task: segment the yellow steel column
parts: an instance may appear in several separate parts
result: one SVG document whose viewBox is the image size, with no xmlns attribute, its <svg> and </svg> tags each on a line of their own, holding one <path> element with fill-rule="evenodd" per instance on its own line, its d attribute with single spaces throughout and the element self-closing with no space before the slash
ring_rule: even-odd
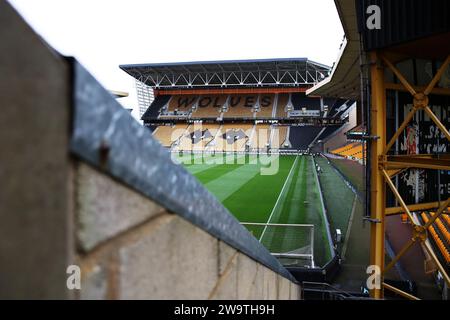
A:
<svg viewBox="0 0 450 320">
<path fill-rule="evenodd" d="M 371 248 L 370 256 L 371 264 L 379 267 L 381 272 L 380 276 L 383 277 L 384 269 L 384 252 L 385 226 L 384 222 L 385 200 L 385 185 L 379 165 L 381 159 L 386 145 L 386 101 L 384 83 L 384 70 L 378 55 L 376 52 L 371 52 L 371 96 L 370 119 L 370 136 L 380 137 L 372 142 L 370 152 L 371 170 L 370 174 L 371 180 L 371 201 L 370 206 L 372 223 L 371 226 Z M 371 290 L 371 297 L 378 299 L 383 299 L 383 287 Z M 379 280 L 383 283 L 383 278 Z"/>
</svg>

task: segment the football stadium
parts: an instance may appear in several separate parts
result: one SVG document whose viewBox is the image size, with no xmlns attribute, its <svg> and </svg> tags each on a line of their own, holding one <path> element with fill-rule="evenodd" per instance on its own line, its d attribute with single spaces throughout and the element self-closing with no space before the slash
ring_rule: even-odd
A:
<svg viewBox="0 0 450 320">
<path fill-rule="evenodd" d="M 324 161 L 316 146 L 317 141 L 325 141 L 352 126 L 357 127 L 355 101 L 335 98 L 307 97 L 304 91 L 329 73 L 330 67 L 304 58 L 296 59 L 284 59 L 237 61 L 220 61 L 142 65 L 124 65 L 120 67 L 141 82 L 141 90 L 152 90 L 155 99 L 142 115 L 144 125 L 150 129 L 157 140 L 171 152 L 174 161 L 181 164 L 205 186 L 272 254 L 291 267 L 320 267 L 328 265 L 336 255 L 334 249 L 335 230 L 331 228 L 319 179 L 320 173 L 331 168 L 328 160 Z M 350 147 L 336 148 L 330 152 L 347 154 L 357 162 L 363 159 L 362 143 L 356 141 Z M 347 207 L 339 225 L 340 237 L 344 236 L 353 207 Z M 346 194 L 345 202 L 352 203 L 355 196 L 351 192 Z M 175 83 L 169 80 L 175 76 L 179 80 Z M 141 79 L 149 79 L 147 85 Z M 351 114 L 353 123 L 348 123 Z"/>
<path fill-rule="evenodd" d="M 450 2 L 443 0 L 427 1 L 333 0 L 345 33 L 335 63 L 330 66 L 306 57 L 123 64 L 118 67 L 134 80 L 140 121 L 136 121 L 116 100 L 121 95 L 106 91 L 76 59 L 60 56 L 36 35 L 8 4 L 0 3 L 0 30 L 16 30 L 20 38 L 7 37 L 6 49 L 18 53 L 0 76 L 0 83 L 11 89 L 4 100 L 12 107 L 4 124 L 7 134 L 0 140 L 10 160 L 2 176 L 7 194 L 0 199 L 0 212 L 14 212 L 0 224 L 0 282 L 0 298 L 118 299 L 222 299 L 387 300 L 450 299 Z M 44 279 L 27 268 L 29 261 L 40 261 L 50 275 Z M 69 286 L 67 265 L 81 272 L 79 288 Z M 40 141 L 23 136 L 19 128 L 41 133 Z M 32 295 L 26 290 L 31 283 L 38 288 Z M 36 238 L 43 242 L 43 249 L 35 249 Z M 23 96 L 23 87 L 34 97 L 30 100 Z M 19 107 L 26 116 L 22 118 L 12 110 Z M 44 116 L 46 111 L 56 115 L 51 120 Z M 39 220 L 33 212 L 46 213 Z M 40 90 L 43 83 L 53 90 Z"/>
</svg>

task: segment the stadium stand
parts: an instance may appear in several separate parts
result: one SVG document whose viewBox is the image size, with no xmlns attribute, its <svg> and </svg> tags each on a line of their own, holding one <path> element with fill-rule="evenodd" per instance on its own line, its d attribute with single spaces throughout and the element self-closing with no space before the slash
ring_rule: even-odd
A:
<svg viewBox="0 0 450 320">
<path fill-rule="evenodd" d="M 228 110 L 224 114 L 224 118 L 241 118 L 243 117 L 252 118 L 254 113 L 254 107 L 257 101 L 258 97 L 257 95 L 230 95 L 228 101 Z"/>
<path fill-rule="evenodd" d="M 271 144 L 271 148 L 280 149 L 278 148 L 283 148 L 283 143 L 285 142 L 287 134 L 287 126 L 276 126 L 271 130 L 275 133 L 272 134 Z"/>
<path fill-rule="evenodd" d="M 155 99 L 143 115 L 142 118 L 145 122 L 145 120 L 155 119 L 159 116 L 161 108 L 163 108 L 169 101 L 171 96 L 167 95 L 160 95 L 162 96 L 157 96 Z"/>
<path fill-rule="evenodd" d="M 211 141 L 211 145 L 215 151 L 236 151 L 238 152 L 245 151 L 246 144 L 249 140 L 253 127 L 253 125 L 237 124 L 228 124 L 220 127 L 216 133 L 215 138 Z"/>
<path fill-rule="evenodd" d="M 279 94 L 278 97 L 277 106 L 276 117 L 279 118 L 283 118 L 287 117 L 286 106 L 289 100 L 289 95 L 287 94 Z"/>
<path fill-rule="evenodd" d="M 448 228 L 445 227 L 440 218 L 437 218 L 435 221 L 428 229 L 431 234 L 433 240 L 438 248 L 440 253 L 447 264 L 450 264 L 450 244 L 449 233 Z M 426 224 L 434 213 L 433 212 L 429 213 L 421 212 L 421 217 Z M 436 227 L 434 227 L 437 226 L 437 230 Z"/>
<path fill-rule="evenodd" d="M 290 129 L 289 139 L 292 145 L 292 148 L 298 150 L 308 150 L 309 146 L 317 136 L 322 129 L 322 127 L 308 126 L 291 126 Z"/>
<path fill-rule="evenodd" d="M 167 111 L 172 112 L 177 111 L 175 110 L 184 111 L 190 111 L 192 107 L 198 100 L 198 96 L 193 96 L 185 95 L 177 96 L 173 95 L 175 96 L 171 96 L 168 106 L 168 107 Z"/>
<path fill-rule="evenodd" d="M 184 124 L 180 124 L 182 125 L 168 126 L 161 126 L 157 127 L 153 133 L 154 137 L 158 139 L 161 143 L 163 146 L 170 147 L 174 141 L 178 140 L 182 135 L 188 126 Z"/>
<path fill-rule="evenodd" d="M 178 139 L 174 141 L 174 146 L 179 150 L 187 151 L 191 151 L 192 149 L 192 140 L 191 136 L 194 132 L 194 127 L 193 125 L 189 125 L 188 127 Z"/>
<path fill-rule="evenodd" d="M 251 137 L 250 146 L 250 148 L 254 150 L 257 149 L 259 150 L 266 149 L 269 143 L 270 136 L 271 132 L 270 127 L 269 125 L 259 124 L 257 125 L 256 125 L 253 133 Z"/>
<path fill-rule="evenodd" d="M 222 112 L 222 108 L 226 102 L 228 97 L 227 95 L 215 95 L 213 96 L 200 96 L 197 103 L 197 107 L 192 114 L 191 118 L 217 118 L 220 114 Z"/>
<path fill-rule="evenodd" d="M 339 155 L 343 157 L 349 158 L 353 158 L 361 160 L 363 157 L 363 150 L 365 150 L 365 148 L 362 143 L 358 142 L 353 142 L 348 144 L 347 144 L 342 147 L 336 149 L 331 151 L 332 154 Z"/>
<path fill-rule="evenodd" d="M 256 115 L 257 118 L 272 118 L 275 99 L 275 95 L 271 94 L 273 95 L 260 95 L 258 99 L 259 109 L 259 110 Z"/>
</svg>

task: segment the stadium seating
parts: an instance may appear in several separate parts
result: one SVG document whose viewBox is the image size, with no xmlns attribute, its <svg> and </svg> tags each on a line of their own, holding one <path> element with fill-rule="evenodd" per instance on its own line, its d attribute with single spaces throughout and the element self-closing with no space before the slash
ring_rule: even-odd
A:
<svg viewBox="0 0 450 320">
<path fill-rule="evenodd" d="M 448 238 L 448 229 L 440 229 L 444 227 L 439 217 L 428 229 L 434 241 L 447 264 L 450 264 L 450 247 L 447 236 Z M 422 211 L 421 216 L 425 224 L 429 221 L 429 215 Z M 438 226 L 438 230 L 434 227 L 437 225 Z M 447 232 L 447 233 L 443 233 L 443 230 Z"/>
<path fill-rule="evenodd" d="M 288 126 L 276 126 L 271 130 L 274 132 L 272 136 L 271 144 L 271 148 L 277 148 L 275 149 L 283 148 L 283 144 L 286 139 L 287 131 Z"/>
<path fill-rule="evenodd" d="M 289 100 L 289 95 L 287 94 L 280 94 L 278 95 L 278 99 L 277 108 L 276 117 L 280 118 L 284 118 L 287 117 L 287 114 L 285 110 L 287 104 Z"/>
<path fill-rule="evenodd" d="M 198 99 L 197 109 L 192 113 L 192 118 L 217 118 L 220 114 L 222 110 L 222 107 L 225 103 L 228 97 L 227 95 L 215 95 L 213 96 L 200 96 Z"/>
<path fill-rule="evenodd" d="M 270 136 L 271 132 L 270 127 L 269 125 L 265 125 L 259 124 L 255 126 L 255 129 L 250 142 L 250 148 L 254 150 L 259 150 L 266 149 L 269 143 Z"/>
<path fill-rule="evenodd" d="M 359 160 L 363 158 L 363 151 L 364 151 L 366 147 L 364 146 L 363 148 L 363 144 L 358 142 L 354 142 L 344 146 L 331 151 L 332 154 L 338 155 L 352 159 L 359 159 Z"/>
<path fill-rule="evenodd" d="M 212 141 L 215 137 L 219 128 L 219 125 L 198 125 L 194 124 L 196 125 L 191 125 L 184 131 L 182 135 L 179 139 L 175 144 L 172 144 L 174 150 L 181 151 L 199 151 L 204 150 L 208 143 Z"/>
<path fill-rule="evenodd" d="M 256 115 L 257 118 L 272 118 L 273 108 L 274 103 L 275 99 L 275 95 L 273 94 L 261 94 L 259 97 L 259 102 L 260 110 Z"/>
<path fill-rule="evenodd" d="M 272 93 L 238 94 L 206 94 L 192 95 L 165 95 L 157 96 L 143 117 L 154 132 L 154 137 L 161 141 L 164 146 L 171 147 L 175 150 L 193 150 L 228 151 L 265 150 L 269 147 L 275 149 L 291 149 L 304 151 L 308 150 L 313 141 L 326 138 L 337 130 L 340 126 L 331 126 L 326 128 L 311 126 L 279 125 L 244 124 L 251 119 L 269 119 L 274 116 L 280 118 L 287 118 L 287 106 L 290 101 L 299 109 L 305 107 L 311 110 L 320 109 L 320 100 L 316 98 L 306 98 L 304 93 L 286 93 L 276 94 Z M 192 125 L 185 124 L 167 127 L 152 123 L 151 119 L 173 119 L 174 117 L 179 122 L 181 118 L 190 119 L 204 119 L 209 122 L 213 119 L 217 119 L 225 124 L 212 124 L 210 130 L 204 125 L 204 129 L 199 131 Z M 340 150 L 334 151 L 352 159 L 361 159 L 363 154 L 361 145 L 347 145 Z M 343 101 L 338 99 L 326 99 L 325 102 L 333 109 Z M 266 129 L 268 137 L 263 137 L 263 142 L 258 136 L 261 129 Z M 173 138 L 173 131 L 181 128 L 186 131 Z M 227 124 L 230 119 L 241 124 Z M 282 145 L 289 140 L 289 146 Z M 219 129 L 224 132 L 218 134 Z M 226 134 L 229 130 L 228 139 Z M 276 105 L 276 113 L 274 109 Z"/>
<path fill-rule="evenodd" d="M 175 96 L 171 96 L 171 98 L 169 102 L 168 109 L 167 111 L 172 112 L 176 110 L 183 111 L 190 111 L 192 106 L 197 102 L 198 98 L 198 96 L 188 95 L 173 95 Z"/>
<path fill-rule="evenodd" d="M 246 144 L 249 140 L 253 127 L 253 125 L 237 124 L 227 124 L 222 126 L 221 126 L 219 131 L 216 135 L 214 140 L 212 141 L 212 145 L 211 149 L 217 151 L 245 151 Z"/>
<path fill-rule="evenodd" d="M 160 141 L 163 146 L 170 147 L 178 138 L 182 136 L 187 127 L 187 125 L 183 124 L 179 125 L 171 126 L 161 126 L 157 127 L 153 133 L 154 137 L 158 140 Z"/>
<path fill-rule="evenodd" d="M 228 111 L 223 114 L 223 118 L 243 118 L 241 117 L 253 118 L 253 110 L 255 105 L 257 101 L 258 95 L 231 95 L 228 100 Z"/>
<path fill-rule="evenodd" d="M 171 97 L 168 95 L 161 95 L 156 97 L 149 107 L 142 116 L 142 119 L 145 120 L 155 119 L 159 116 L 161 108 L 165 106 Z"/>
<path fill-rule="evenodd" d="M 202 128 L 203 131 L 202 140 L 194 146 L 194 150 L 200 149 L 201 150 L 205 148 L 216 136 L 219 130 L 220 126 L 218 125 L 203 125 Z"/>
</svg>

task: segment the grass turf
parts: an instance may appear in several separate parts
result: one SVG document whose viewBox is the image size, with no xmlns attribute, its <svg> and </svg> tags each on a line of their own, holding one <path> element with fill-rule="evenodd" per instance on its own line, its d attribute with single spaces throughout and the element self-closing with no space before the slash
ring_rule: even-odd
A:
<svg viewBox="0 0 450 320">
<path fill-rule="evenodd" d="M 194 174 L 205 186 L 209 191 L 216 195 L 226 208 L 241 222 L 253 222 L 266 223 L 271 215 L 270 223 L 305 224 L 315 224 L 315 248 L 314 252 L 316 265 L 324 265 L 331 257 L 330 250 L 326 235 L 325 223 L 323 219 L 318 187 L 315 180 L 310 156 L 282 156 L 278 157 L 279 165 L 278 171 L 273 175 L 262 175 L 260 169 L 264 166 L 260 163 L 251 164 L 251 159 L 247 154 L 244 165 L 242 156 L 235 157 L 235 163 L 217 164 L 204 164 L 202 169 L 200 164 L 185 164 L 187 170 Z M 298 229 L 286 228 L 281 233 L 273 228 L 267 228 L 261 242 L 273 252 L 285 252 L 296 249 L 291 246 L 307 239 L 298 238 Z M 263 227 L 247 226 L 250 232 L 259 239 L 264 229 Z"/>
<path fill-rule="evenodd" d="M 322 157 L 316 157 L 316 163 L 321 167 L 322 172 L 319 177 L 323 191 L 325 204 L 333 235 L 336 229 L 340 229 L 342 233 L 342 239 L 345 239 L 350 216 L 352 211 L 355 195 L 347 185 L 340 175 L 336 171 L 332 166 L 328 164 L 328 160 Z M 342 243 L 338 247 L 340 250 Z"/>
</svg>

